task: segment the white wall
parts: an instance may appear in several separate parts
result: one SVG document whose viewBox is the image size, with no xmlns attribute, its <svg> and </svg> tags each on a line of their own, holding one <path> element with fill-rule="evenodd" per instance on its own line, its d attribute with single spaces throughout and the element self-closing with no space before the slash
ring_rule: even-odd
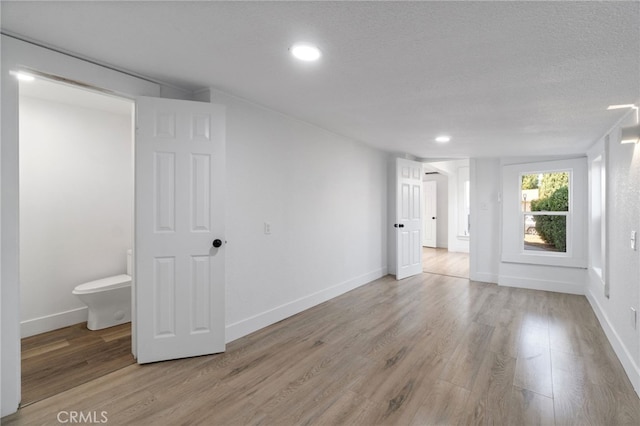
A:
<svg viewBox="0 0 640 426">
<path fill-rule="evenodd" d="M 472 233 L 473 248 L 470 260 L 470 277 L 475 280 L 498 283 L 502 285 L 579 294 L 584 294 L 584 283 L 586 279 L 586 268 L 569 268 L 508 262 L 502 261 L 502 247 L 501 240 L 503 236 L 502 203 L 503 195 L 502 166 L 554 160 L 551 156 L 542 158 L 502 158 L 472 159 L 472 180 Z"/>
<path fill-rule="evenodd" d="M 471 224 L 470 279 L 477 281 L 498 283 L 501 232 L 500 221 L 501 214 L 500 191 L 501 181 L 500 160 L 496 158 L 484 158 L 470 160 L 471 202 L 472 209 Z"/>
<path fill-rule="evenodd" d="M 616 126 L 609 134 L 609 147 L 605 149 L 603 141 L 599 141 L 591 151 L 592 157 L 598 155 L 598 151 L 606 150 L 606 194 L 607 258 L 609 262 L 606 266 L 610 295 L 609 299 L 604 296 L 604 287 L 601 279 L 591 269 L 587 283 L 586 294 L 605 331 L 633 384 L 636 392 L 640 392 L 640 331 L 633 326 L 631 308 L 640 309 L 640 251 L 630 249 L 630 234 L 632 230 L 640 231 L 640 146 L 635 144 L 620 144 L 620 126 Z M 631 113 L 621 125 L 630 125 L 635 122 Z"/>
<path fill-rule="evenodd" d="M 9 373 L 8 386 L 4 386 L 0 385 L 0 394 L 6 387 L 10 395 L 4 398 L 0 396 L 0 417 L 4 416 L 5 412 L 10 413 L 17 409 L 17 404 L 16 397 L 20 390 L 20 385 L 14 381 L 19 379 L 14 371 L 9 371 L 5 372 L 6 367 L 13 368 L 19 364 L 19 358 L 5 363 L 2 358 L 5 356 L 5 349 L 11 357 L 14 355 L 18 346 L 18 334 L 13 332 L 13 323 L 19 321 L 16 314 L 13 318 L 7 318 L 11 324 L 7 327 L 10 331 L 9 338 L 13 340 L 6 345 L 3 338 L 4 331 L 4 327 L 0 327 L 0 384 L 4 383 L 3 378 L 3 374 Z M 4 299 L 3 283 L 2 259 L 4 259 L 2 252 L 2 245 L 4 240 L 2 236 L 2 230 L 3 226 L 0 225 L 0 320 L 5 321 L 5 315 L 3 311 Z M 0 102 L 0 129 L 3 129 L 3 124 L 4 102 Z M 0 163 L 0 188 L 4 188 L 2 180 L 2 160 Z M 3 37 L 0 37 L 0 52 L 2 52 Z M 3 224 L 2 215 L 2 210 L 0 207 L 0 224 Z M 1 132 L 0 141 L 4 140 L 4 132 Z M 2 151 L 0 142 L 0 160 L 2 159 Z M 0 72 L 4 72 L 4 68 L 0 67 Z M 4 197 L 0 193 L 0 200 Z M 0 90 L 5 90 L 2 86 Z"/>
<path fill-rule="evenodd" d="M 46 100 L 20 96 L 20 257 L 22 337 L 29 336 L 86 320 L 86 306 L 71 292 L 77 284 L 126 272 L 126 250 L 131 248 L 133 207 L 132 130 L 132 115 L 119 114 Z"/>
<path fill-rule="evenodd" d="M 211 101 L 227 106 L 227 320 L 227 341 L 232 340 L 301 311 L 316 304 L 387 274 L 387 154 L 289 117 L 219 92 L 212 92 Z M 271 235 L 264 235 L 264 222 L 271 223 Z"/>
<path fill-rule="evenodd" d="M 446 175 L 440 174 L 427 174 L 429 175 L 424 175 L 423 182 L 435 181 L 437 194 L 436 201 L 437 205 L 436 210 L 437 219 L 436 246 L 439 248 L 448 248 L 448 228 L 449 224 L 448 215 L 448 179 Z M 426 218 L 425 217 L 425 221 L 431 220 Z"/>
</svg>

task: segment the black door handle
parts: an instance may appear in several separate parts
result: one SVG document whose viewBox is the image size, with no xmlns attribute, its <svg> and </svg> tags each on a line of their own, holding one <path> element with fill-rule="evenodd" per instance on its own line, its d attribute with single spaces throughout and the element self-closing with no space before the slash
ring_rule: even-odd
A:
<svg viewBox="0 0 640 426">
<path fill-rule="evenodd" d="M 219 239 L 215 239 L 213 242 L 213 247 L 218 248 L 222 246 L 222 241 Z"/>
<path fill-rule="evenodd" d="M 431 218 L 435 220 L 436 218 L 437 217 L 433 217 Z"/>
<path fill-rule="evenodd" d="M 404 224 L 394 224 L 394 227 L 399 228 L 403 228 L 404 226 Z"/>
</svg>

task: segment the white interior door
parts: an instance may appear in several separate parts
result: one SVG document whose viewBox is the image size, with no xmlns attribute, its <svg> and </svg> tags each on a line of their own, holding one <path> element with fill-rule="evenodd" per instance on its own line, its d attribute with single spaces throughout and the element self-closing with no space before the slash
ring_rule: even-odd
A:
<svg viewBox="0 0 640 426">
<path fill-rule="evenodd" d="M 225 348 L 224 215 L 225 139 L 225 113 L 223 107 L 207 103 L 141 97 L 136 100 L 135 182 L 134 303 L 136 352 L 138 362 L 143 363 L 222 352 Z"/>
<path fill-rule="evenodd" d="M 437 248 L 437 181 L 428 181 L 424 183 L 424 202 L 425 206 L 424 217 L 424 237 L 423 246 Z"/>
<path fill-rule="evenodd" d="M 396 273 L 396 278 L 400 279 L 422 273 L 422 207 L 422 163 L 398 158 L 396 162 L 396 221 L 394 225 L 396 229 L 397 258 Z"/>
</svg>

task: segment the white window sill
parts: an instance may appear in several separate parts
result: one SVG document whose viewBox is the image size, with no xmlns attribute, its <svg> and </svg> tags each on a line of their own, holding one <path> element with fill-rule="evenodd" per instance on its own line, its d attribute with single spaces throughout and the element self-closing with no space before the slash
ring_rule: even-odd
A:
<svg viewBox="0 0 640 426">
<path fill-rule="evenodd" d="M 542 254 L 544 255 L 526 254 L 513 254 L 503 253 L 501 262 L 539 265 L 556 266 L 574 268 L 587 269 L 587 263 L 586 259 L 574 258 L 564 255 Z"/>
</svg>

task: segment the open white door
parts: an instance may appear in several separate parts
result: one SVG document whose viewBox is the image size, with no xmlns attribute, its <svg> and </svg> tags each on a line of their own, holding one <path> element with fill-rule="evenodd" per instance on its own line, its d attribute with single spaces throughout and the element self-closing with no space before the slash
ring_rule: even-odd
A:
<svg viewBox="0 0 640 426">
<path fill-rule="evenodd" d="M 396 221 L 395 225 L 396 229 L 397 258 L 396 273 L 396 278 L 400 279 L 422 273 L 422 182 L 422 163 L 398 158 L 396 162 Z"/>
<path fill-rule="evenodd" d="M 424 202 L 425 206 L 424 219 L 424 237 L 423 246 L 435 248 L 437 245 L 437 181 L 428 181 L 424 183 Z"/>
<path fill-rule="evenodd" d="M 135 180 L 134 307 L 136 349 L 138 363 L 145 363 L 222 352 L 225 348 L 224 200 L 225 156 L 225 113 L 223 107 L 207 103 L 140 97 L 136 101 Z"/>
</svg>

